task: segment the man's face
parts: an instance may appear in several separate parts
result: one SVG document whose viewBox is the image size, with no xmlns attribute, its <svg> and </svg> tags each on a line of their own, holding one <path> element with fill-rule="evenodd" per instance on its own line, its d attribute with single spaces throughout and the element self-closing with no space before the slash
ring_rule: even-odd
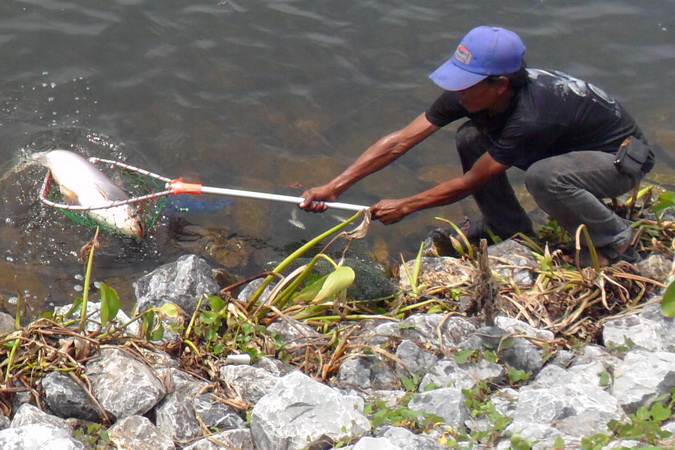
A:
<svg viewBox="0 0 675 450">
<path fill-rule="evenodd" d="M 503 83 L 497 82 L 489 82 L 484 80 L 464 90 L 458 91 L 460 104 L 470 113 L 473 113 L 488 109 L 496 105 L 500 99 L 501 94 L 504 92 L 503 87 Z"/>
</svg>

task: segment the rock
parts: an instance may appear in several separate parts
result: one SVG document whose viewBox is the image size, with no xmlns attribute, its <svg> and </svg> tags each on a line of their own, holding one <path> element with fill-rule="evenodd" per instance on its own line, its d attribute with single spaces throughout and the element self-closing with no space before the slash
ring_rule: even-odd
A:
<svg viewBox="0 0 675 450">
<path fill-rule="evenodd" d="M 447 317 L 443 314 L 416 314 L 407 318 L 400 323 L 399 328 L 401 329 L 403 338 L 424 345 L 429 345 L 441 351 L 448 349 L 455 348 L 476 330 L 475 326 L 465 319 L 458 316 Z"/>
<path fill-rule="evenodd" d="M 399 345 L 395 354 L 404 364 L 404 366 L 397 362 L 395 365 L 396 371 L 399 377 L 404 376 L 412 376 L 421 377 L 432 368 L 438 359 L 433 353 L 426 351 L 422 349 L 410 340 L 404 340 Z"/>
<path fill-rule="evenodd" d="M 555 365 L 549 365 L 543 368 L 528 387 L 547 388 L 568 384 L 589 385 L 602 388 L 601 381 L 601 374 L 607 370 L 599 360 L 588 363 L 572 366 L 568 370 Z"/>
<path fill-rule="evenodd" d="M 64 418 L 75 418 L 93 422 L 101 422 L 102 418 L 101 413 L 85 390 L 74 380 L 70 376 L 57 372 L 51 372 L 42 379 L 42 385 L 45 395 L 46 402 L 50 410 L 59 417 Z"/>
<path fill-rule="evenodd" d="M 71 429 L 65 420 L 42 411 L 36 407 L 29 404 L 23 404 L 16 412 L 11 422 L 11 428 L 18 428 L 27 425 L 39 424 L 62 430 L 70 435 Z"/>
<path fill-rule="evenodd" d="M 273 390 L 280 378 L 263 369 L 249 366 L 239 366 L 225 365 L 220 368 L 220 378 L 225 382 L 233 385 L 244 400 L 252 404 L 256 404 L 261 398 Z"/>
<path fill-rule="evenodd" d="M 504 281 L 508 282 L 511 280 L 522 286 L 530 286 L 534 284 L 534 268 L 539 266 L 535 257 L 534 257 L 530 248 L 512 239 L 508 239 L 488 247 L 489 262 L 491 266 Z"/>
<path fill-rule="evenodd" d="M 364 356 L 353 357 L 346 360 L 340 365 L 336 381 L 337 385 L 343 387 L 349 387 L 357 389 L 398 389 L 400 386 L 400 381 L 393 368 L 393 362 L 380 355 L 373 355 L 368 357 Z"/>
<path fill-rule="evenodd" d="M 262 357 L 255 361 L 253 366 L 264 370 L 273 375 L 279 377 L 286 375 L 293 371 L 298 370 L 295 366 L 285 363 L 277 359 L 269 357 Z"/>
<path fill-rule="evenodd" d="M 190 445 L 184 447 L 184 450 L 220 450 L 224 449 L 249 450 L 255 450 L 250 430 L 228 430 L 211 435 L 207 438 L 201 439 Z"/>
<path fill-rule="evenodd" d="M 15 318 L 9 314 L 4 312 L 0 311 L 0 336 L 4 336 L 14 331 L 16 322 Z"/>
<path fill-rule="evenodd" d="M 675 318 L 665 317 L 661 311 L 660 302 L 646 305 L 641 313 L 617 318 L 606 321 L 603 328 L 603 341 L 607 347 L 617 347 L 636 348 L 651 351 L 670 351 L 675 348 Z"/>
<path fill-rule="evenodd" d="M 245 428 L 244 421 L 236 410 L 218 400 L 211 393 L 205 393 L 196 397 L 192 400 L 192 404 L 196 417 L 207 427 L 211 429 L 217 429 L 221 430 L 232 429 Z"/>
<path fill-rule="evenodd" d="M 87 302 L 87 318 L 85 322 L 85 331 L 91 333 L 99 330 L 102 328 L 100 312 L 101 302 Z M 138 336 L 140 328 L 139 320 L 129 324 L 131 319 L 123 310 L 119 309 L 115 317 L 108 322 L 107 327 L 118 327 L 127 323 L 125 330 L 126 334 L 133 336 Z M 79 320 L 81 316 L 81 310 L 77 309 L 71 313 L 68 317 L 77 321 L 70 326 L 76 330 L 79 326 Z M 67 305 L 54 308 L 54 314 L 61 316 L 66 316 L 72 307 L 72 305 Z"/>
<path fill-rule="evenodd" d="M 136 283 L 135 291 L 138 311 L 143 311 L 150 307 L 157 307 L 169 302 L 178 305 L 189 315 L 193 314 L 199 299 L 203 295 L 219 294 L 219 286 L 215 280 L 211 269 L 205 260 L 194 255 L 186 255 L 180 257 L 176 262 L 167 264 L 140 278 Z"/>
<path fill-rule="evenodd" d="M 471 389 L 479 382 L 485 380 L 491 380 L 496 383 L 500 383 L 505 370 L 499 364 L 491 363 L 484 359 L 480 359 L 475 363 L 457 364 L 453 358 L 444 358 L 439 360 L 423 378 L 418 391 L 423 392 L 431 387 L 453 387 L 459 389 Z"/>
<path fill-rule="evenodd" d="M 450 257 L 422 257 L 420 261 L 420 268 L 417 283 L 418 286 L 424 286 L 427 288 L 447 286 L 457 286 L 470 282 L 473 269 L 466 263 L 459 259 Z M 408 292 L 412 291 L 410 276 L 414 273 L 414 268 L 417 262 L 413 260 L 404 262 L 399 271 L 400 275 L 399 287 L 404 292 Z"/>
<path fill-rule="evenodd" d="M 622 362 L 617 365 L 614 370 L 614 383 L 612 387 L 612 394 L 628 412 L 635 412 L 640 406 L 648 405 L 657 398 L 670 392 L 675 386 L 675 354 L 663 352 L 647 352 L 640 350 L 635 350 L 628 353 Z"/>
<path fill-rule="evenodd" d="M 442 446 L 436 443 L 434 439 L 420 435 L 415 434 L 403 427 L 386 427 L 378 433 L 377 437 L 365 437 L 360 439 L 353 447 L 354 450 L 383 450 L 388 449 L 397 450 L 404 449 L 427 450 L 440 450 L 447 447 Z"/>
<path fill-rule="evenodd" d="M 254 280 L 247 284 L 246 284 L 237 297 L 240 301 L 244 302 L 248 302 L 253 296 L 257 291 L 260 286 L 265 282 L 264 278 L 260 278 Z M 270 283 L 269 286 L 268 284 L 259 298 L 258 302 L 267 302 L 272 291 L 277 283 Z"/>
<path fill-rule="evenodd" d="M 522 321 L 504 316 L 496 316 L 494 325 L 510 333 L 523 335 L 546 341 L 554 340 L 555 336 L 551 331 L 537 329 Z"/>
<path fill-rule="evenodd" d="M 582 365 L 597 362 L 601 363 L 607 367 L 612 367 L 621 362 L 619 358 L 609 353 L 606 348 L 595 344 L 588 344 L 582 348 L 581 353 L 576 355 L 572 362 L 571 366 Z"/>
<path fill-rule="evenodd" d="M 372 389 L 364 390 L 340 389 L 340 391 L 343 395 L 350 396 L 357 396 L 364 400 L 365 403 L 376 402 L 382 402 L 382 404 L 388 407 L 394 407 L 402 402 L 406 395 L 406 391 L 400 390 L 378 390 Z"/>
<path fill-rule="evenodd" d="M 108 433 L 111 441 L 120 449 L 149 450 L 174 450 L 175 446 L 172 440 L 162 434 L 162 432 L 145 417 L 136 415 L 132 415 L 120 420 L 110 427 Z"/>
<path fill-rule="evenodd" d="M 145 414 L 166 396 L 166 389 L 153 371 L 146 365 L 132 356 L 128 352 L 114 348 L 103 348 L 99 358 L 89 362 L 86 367 L 85 373 L 91 381 L 93 393 L 103 408 L 118 419 L 134 415 Z"/>
<path fill-rule="evenodd" d="M 464 404 L 465 399 L 460 389 L 456 388 L 442 388 L 431 391 L 422 393 L 411 399 L 408 405 L 409 409 L 423 413 L 419 416 L 418 421 L 423 422 L 423 414 L 433 414 L 442 418 L 448 426 L 455 428 L 462 427 L 464 423 L 469 417 L 469 413 Z"/>
<path fill-rule="evenodd" d="M 572 351 L 564 350 L 559 350 L 550 362 L 550 364 L 558 366 L 562 368 L 566 368 L 570 366 L 573 362 L 575 360 L 576 356 Z"/>
<path fill-rule="evenodd" d="M 539 348 L 524 338 L 514 337 L 506 337 L 509 333 L 502 329 L 497 327 L 484 327 L 479 329 L 471 336 L 465 340 L 460 345 L 461 348 L 480 350 L 490 349 L 496 352 L 499 359 L 510 366 L 523 371 L 535 373 L 543 366 L 544 362 Z"/>
<path fill-rule="evenodd" d="M 165 351 L 146 348 L 137 340 L 130 345 L 143 356 L 122 347 L 104 346 L 97 358 L 86 359 L 93 347 L 84 349 L 77 359 L 85 365 L 84 374 L 92 384 L 92 393 L 107 412 L 118 420 L 108 431 L 112 445 L 126 449 L 188 448 L 192 450 L 230 448 L 253 450 L 304 448 L 318 450 L 333 446 L 348 449 L 438 449 L 451 427 L 455 432 L 471 434 L 472 439 L 484 432 L 492 434 L 490 447 L 476 442 L 459 442 L 460 448 L 510 449 L 512 432 L 531 441 L 533 450 L 553 449 L 559 437 L 567 448 L 582 448 L 582 440 L 607 430 L 609 420 L 628 421 L 627 413 L 668 395 L 675 386 L 675 319 L 663 317 L 656 288 L 640 305 L 642 312 L 607 321 L 602 335 L 607 346 L 588 344 L 581 349 L 561 351 L 545 366 L 541 348 L 532 343 L 553 338 L 550 333 L 514 319 L 496 317 L 497 327 L 476 328 L 470 319 L 454 314 L 415 314 L 401 321 L 376 318 L 339 325 L 340 337 L 348 330 L 351 335 L 339 362 L 338 374 L 321 384 L 290 365 L 268 356 L 236 366 L 229 355 L 212 356 L 201 374 L 211 378 L 206 381 L 180 369 L 175 347 L 167 344 Z M 101 421 L 86 394 L 68 374 L 52 372 L 39 381 L 16 377 L 7 385 L 21 388 L 12 395 L 12 421 L 0 415 L 0 449 L 81 449 L 85 446 L 71 437 L 71 428 L 86 429 L 88 420 Z M 268 328 L 282 338 L 286 350 L 298 356 L 330 344 L 324 336 L 300 321 L 279 320 Z M 374 431 L 363 413 L 365 403 L 378 407 L 419 411 L 418 419 L 431 418 L 440 422 L 421 433 L 386 424 Z M 646 438 L 618 439 L 605 445 L 609 448 L 657 445 L 661 448 L 675 448 L 675 437 L 648 443 Z M 504 387 L 504 374 L 510 367 L 533 373 L 534 379 L 520 380 L 514 388 Z M 225 397 L 236 392 L 253 407 L 244 413 L 227 406 Z M 491 413 L 470 415 L 464 402 L 475 394 Z M 455 351 L 462 349 L 480 350 L 484 356 L 458 365 Z M 416 393 L 402 390 L 401 377 L 423 378 Z M 513 422 L 497 437 L 494 412 Z M 89 340 L 72 334 L 58 342 L 73 344 L 66 352 Z M 440 269 L 433 275 L 442 280 L 441 261 L 426 261 L 427 267 Z M 675 431 L 674 419 L 661 424 L 662 431 Z M 95 313 L 86 326 L 92 331 L 99 328 Z M 197 260 L 191 260 L 200 276 L 208 272 Z M 485 350 L 496 352 L 496 362 L 489 362 Z M 193 295 L 191 288 L 182 286 L 183 291 Z M 484 392 L 483 385 L 493 389 L 491 394 Z M 25 379 L 37 385 L 24 386 Z M 30 403 L 46 408 L 44 413 Z M 249 416 L 250 429 L 243 419 Z"/>
<path fill-rule="evenodd" d="M 311 447 L 322 442 L 329 445 L 339 441 L 348 441 L 369 431 L 370 424 L 367 418 L 360 412 L 361 408 L 356 398 L 344 396 L 335 390 L 299 372 L 293 372 L 281 378 L 273 391 L 262 398 L 255 406 L 251 414 L 251 430 L 256 447 L 260 450 L 274 450 L 282 448 L 289 450 Z"/>
<path fill-rule="evenodd" d="M 650 255 L 649 257 L 635 264 L 636 267 L 641 276 L 658 281 L 662 282 L 666 280 L 671 272 L 673 263 L 662 255 Z"/>
<path fill-rule="evenodd" d="M 199 437 L 201 430 L 193 404 L 194 397 L 205 387 L 206 383 L 197 379 L 191 375 L 177 369 L 169 369 L 164 372 L 170 377 L 174 389 L 155 407 L 156 425 L 162 432 L 164 436 L 168 437 L 175 441 L 184 442 Z"/>
<path fill-rule="evenodd" d="M 366 345 L 379 346 L 384 346 L 387 344 L 396 344 L 402 339 L 402 331 L 399 322 L 386 322 L 378 324 L 362 333 L 358 338 L 358 341 Z"/>
<path fill-rule="evenodd" d="M 295 356 L 300 356 L 304 355 L 308 346 L 311 347 L 313 346 L 320 347 L 326 344 L 326 338 L 311 327 L 297 320 L 288 318 L 284 318 L 275 321 L 267 327 L 269 332 L 278 334 L 282 341 L 284 346 L 284 350 Z"/>
<path fill-rule="evenodd" d="M 665 317 L 661 309 L 661 298 L 657 298 L 658 302 L 646 305 L 640 315 L 641 318 L 655 322 L 662 326 L 655 328 L 660 342 L 660 348 L 664 351 L 675 351 L 675 318 L 671 317 Z"/>
<path fill-rule="evenodd" d="M 604 390 L 596 386 L 585 384 L 564 383 L 559 385 L 542 387 L 532 386 L 526 386 L 520 389 L 516 408 L 513 417 L 513 423 L 507 427 L 508 432 L 517 433 L 522 437 L 529 439 L 538 439 L 553 438 L 566 435 L 578 437 L 589 436 L 596 433 L 607 431 L 607 423 L 612 419 L 625 420 L 626 416 L 617 400 Z M 532 427 L 539 424 L 540 428 Z"/>
<path fill-rule="evenodd" d="M 71 437 L 70 431 L 43 424 L 29 424 L 21 426 L 5 429 L 0 431 L 0 448 L 8 450 L 39 450 L 43 449 L 56 450 L 82 450 L 85 448 L 83 444 Z"/>
</svg>

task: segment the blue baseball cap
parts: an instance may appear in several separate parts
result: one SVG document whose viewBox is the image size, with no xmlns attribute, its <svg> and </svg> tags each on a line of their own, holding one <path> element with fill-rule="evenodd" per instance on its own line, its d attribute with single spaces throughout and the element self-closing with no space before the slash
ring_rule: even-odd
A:
<svg viewBox="0 0 675 450">
<path fill-rule="evenodd" d="M 479 26 L 469 31 L 459 44 L 453 56 L 430 75 L 431 79 L 438 85 L 446 90 L 457 91 L 471 87 L 491 75 L 502 75 L 516 72 L 522 67 L 525 47 L 519 36 L 514 32 L 498 27 Z"/>
</svg>

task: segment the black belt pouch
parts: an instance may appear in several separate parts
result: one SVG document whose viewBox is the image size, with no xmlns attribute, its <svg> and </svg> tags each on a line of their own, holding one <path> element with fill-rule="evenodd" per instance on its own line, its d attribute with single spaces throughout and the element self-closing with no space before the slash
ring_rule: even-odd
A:
<svg viewBox="0 0 675 450">
<path fill-rule="evenodd" d="M 638 139 L 634 137 L 627 137 L 621 145 L 616 155 L 616 158 L 614 162 L 615 166 L 623 173 L 633 176 L 642 175 L 642 170 L 649 156 L 651 151 L 649 146 Z"/>
</svg>

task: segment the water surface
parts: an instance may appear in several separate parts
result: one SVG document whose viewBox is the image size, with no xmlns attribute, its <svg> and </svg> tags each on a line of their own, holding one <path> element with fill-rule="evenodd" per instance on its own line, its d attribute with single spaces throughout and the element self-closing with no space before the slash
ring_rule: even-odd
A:
<svg viewBox="0 0 675 450">
<path fill-rule="evenodd" d="M 425 110 L 440 92 L 427 75 L 447 59 L 468 29 L 481 24 L 499 25 L 518 31 L 528 47 L 527 58 L 530 67 L 562 70 L 597 84 L 624 103 L 651 140 L 664 146 L 652 180 L 672 184 L 675 153 L 675 94 L 671 86 L 675 73 L 675 0 L 607 1 L 473 0 L 469 2 L 374 0 L 343 2 L 324 0 L 145 1 L 141 0 L 4 0 L 0 5 L 0 148 L 3 172 L 0 232 L 0 293 L 7 299 L 22 291 L 34 305 L 67 303 L 77 296 L 83 270 L 78 251 L 94 234 L 36 201 L 42 171 L 11 172 L 23 155 L 60 145 L 90 155 L 123 160 L 174 178 L 180 176 L 209 185 L 299 195 L 307 187 L 330 180 L 379 137 L 398 128 Z M 240 275 L 250 275 L 338 222 L 333 214 L 312 215 L 288 205 L 238 198 L 216 210 L 197 208 L 163 219 L 142 244 L 106 234 L 94 264 L 94 278 L 110 284 L 130 299 L 132 282 L 142 274 L 185 253 L 196 252 Z M 354 186 L 340 201 L 369 205 L 381 198 L 410 195 L 460 173 L 454 149 L 454 127 L 448 127 L 388 168 Z M 366 248 L 387 264 L 413 255 L 429 229 L 442 225 L 435 217 L 459 220 L 475 211 L 470 199 L 453 206 L 422 212 L 392 226 L 372 225 Z M 529 210 L 534 208 L 514 168 L 512 177 Z"/>
</svg>

